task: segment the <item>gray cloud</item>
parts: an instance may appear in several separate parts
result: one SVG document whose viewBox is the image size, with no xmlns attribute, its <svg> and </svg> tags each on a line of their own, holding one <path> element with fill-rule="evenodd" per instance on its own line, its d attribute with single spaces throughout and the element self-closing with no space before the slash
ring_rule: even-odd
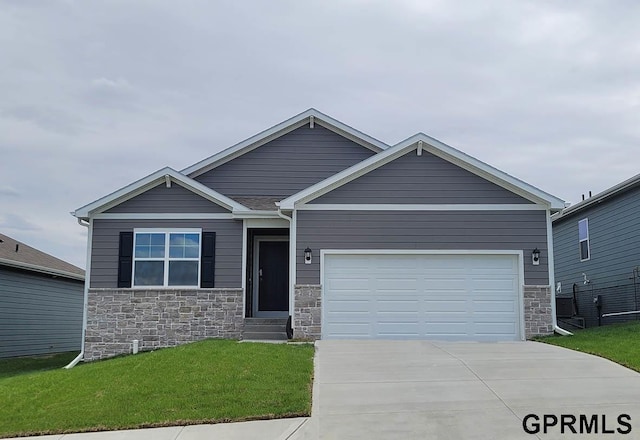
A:
<svg viewBox="0 0 640 440">
<path fill-rule="evenodd" d="M 12 197 L 19 196 L 20 194 L 16 189 L 10 186 L 6 185 L 0 185 L 0 196 L 8 196 Z"/>
<path fill-rule="evenodd" d="M 42 229 L 35 224 L 20 215 L 8 213 L 6 214 L 0 215 L 0 226 L 3 230 L 12 231 L 37 231 Z"/>
</svg>

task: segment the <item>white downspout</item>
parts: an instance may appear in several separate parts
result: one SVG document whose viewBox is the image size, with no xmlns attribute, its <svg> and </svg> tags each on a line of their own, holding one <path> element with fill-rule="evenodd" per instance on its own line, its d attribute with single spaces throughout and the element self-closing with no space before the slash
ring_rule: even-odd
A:
<svg viewBox="0 0 640 440">
<path fill-rule="evenodd" d="M 288 221 L 290 226 L 290 233 L 289 266 L 289 309 L 293 326 L 293 321 L 294 305 L 293 301 L 294 295 L 295 274 L 296 266 L 296 236 L 295 223 L 293 219 L 294 215 L 291 217 L 287 216 L 281 212 L 279 206 L 277 212 L 278 216 Z"/>
<path fill-rule="evenodd" d="M 87 249 L 85 277 L 83 308 L 81 351 L 77 357 L 72 360 L 69 364 L 64 367 L 66 369 L 71 369 L 81 361 L 84 357 L 85 345 L 85 341 L 87 322 L 88 293 L 90 281 L 91 261 L 92 230 L 93 225 L 92 220 L 85 222 L 80 218 L 77 219 L 79 224 L 88 228 L 87 241 Z"/>
<path fill-rule="evenodd" d="M 552 223 L 549 209 L 546 211 L 547 231 L 547 245 L 548 261 L 549 281 L 551 293 L 551 302 L 552 324 L 555 332 L 563 336 L 572 336 L 572 333 L 558 326 L 556 315 L 556 299 L 555 294 L 556 290 L 555 281 L 555 266 L 554 262 L 553 239 Z"/>
</svg>

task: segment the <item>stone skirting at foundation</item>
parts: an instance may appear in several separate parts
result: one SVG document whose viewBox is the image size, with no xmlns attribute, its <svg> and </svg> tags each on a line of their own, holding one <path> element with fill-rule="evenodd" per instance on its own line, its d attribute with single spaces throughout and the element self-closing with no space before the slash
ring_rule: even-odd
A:
<svg viewBox="0 0 640 440">
<path fill-rule="evenodd" d="M 293 324 L 294 338 L 317 340 L 321 338 L 321 285 L 296 285 L 295 290 Z M 538 336 L 553 334 L 553 322 L 550 286 L 543 286 L 525 285 L 524 290 L 524 323 L 526 339 Z"/>
<path fill-rule="evenodd" d="M 139 340 L 139 351 L 158 349 L 210 338 L 241 339 L 243 327 L 243 289 L 208 289 L 186 290 L 158 289 L 154 290 L 124 289 L 90 289 L 88 294 L 87 325 L 85 340 L 85 360 L 96 360 L 132 352 L 132 340 Z"/>
<path fill-rule="evenodd" d="M 317 340 L 321 337 L 321 285 L 295 285 L 294 309 L 293 322 L 294 338 Z"/>
<path fill-rule="evenodd" d="M 554 330 L 553 326 L 553 322 L 550 286 L 542 286 L 524 285 L 524 314 L 525 334 L 526 340 L 536 336 L 540 336 L 552 334 Z"/>
</svg>

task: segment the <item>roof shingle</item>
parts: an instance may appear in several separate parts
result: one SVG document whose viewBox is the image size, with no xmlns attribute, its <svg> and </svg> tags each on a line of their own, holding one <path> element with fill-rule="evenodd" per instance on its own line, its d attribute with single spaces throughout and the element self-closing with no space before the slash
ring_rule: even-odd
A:
<svg viewBox="0 0 640 440">
<path fill-rule="evenodd" d="M 85 274 L 84 270 L 76 266 L 41 251 L 16 240 L 4 234 L 0 233 L 0 265 L 6 265 L 15 266 L 38 271 L 52 273 L 61 275 L 70 274 L 75 276 L 72 278 L 84 278 Z"/>
</svg>

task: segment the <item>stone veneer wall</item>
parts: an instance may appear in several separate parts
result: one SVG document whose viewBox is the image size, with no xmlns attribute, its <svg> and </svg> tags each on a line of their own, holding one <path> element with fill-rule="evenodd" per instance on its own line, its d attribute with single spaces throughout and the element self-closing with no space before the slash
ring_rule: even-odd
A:
<svg viewBox="0 0 640 440">
<path fill-rule="evenodd" d="M 321 285 L 295 285 L 294 292 L 294 305 L 293 324 L 294 338 L 317 340 L 321 337 Z"/>
<path fill-rule="evenodd" d="M 218 338 L 241 339 L 244 324 L 243 315 L 243 289 L 199 289 L 195 290 L 169 289 L 156 290 L 124 289 L 90 289 L 88 294 L 87 325 L 85 340 L 85 360 L 95 360 L 132 352 L 132 340 L 139 340 L 139 351 L 168 347 L 209 338 Z"/>
<path fill-rule="evenodd" d="M 294 338 L 310 339 L 315 340 L 320 339 L 321 335 L 321 285 L 296 285 L 295 289 L 293 326 L 294 330 Z M 536 336 L 547 335 L 554 333 L 551 300 L 550 286 L 524 286 L 524 307 L 525 337 L 529 339 Z"/>
<path fill-rule="evenodd" d="M 524 285 L 524 308 L 525 336 L 527 340 L 533 337 L 552 334 L 554 330 L 553 326 L 553 322 L 550 286 L 530 286 Z"/>
</svg>

